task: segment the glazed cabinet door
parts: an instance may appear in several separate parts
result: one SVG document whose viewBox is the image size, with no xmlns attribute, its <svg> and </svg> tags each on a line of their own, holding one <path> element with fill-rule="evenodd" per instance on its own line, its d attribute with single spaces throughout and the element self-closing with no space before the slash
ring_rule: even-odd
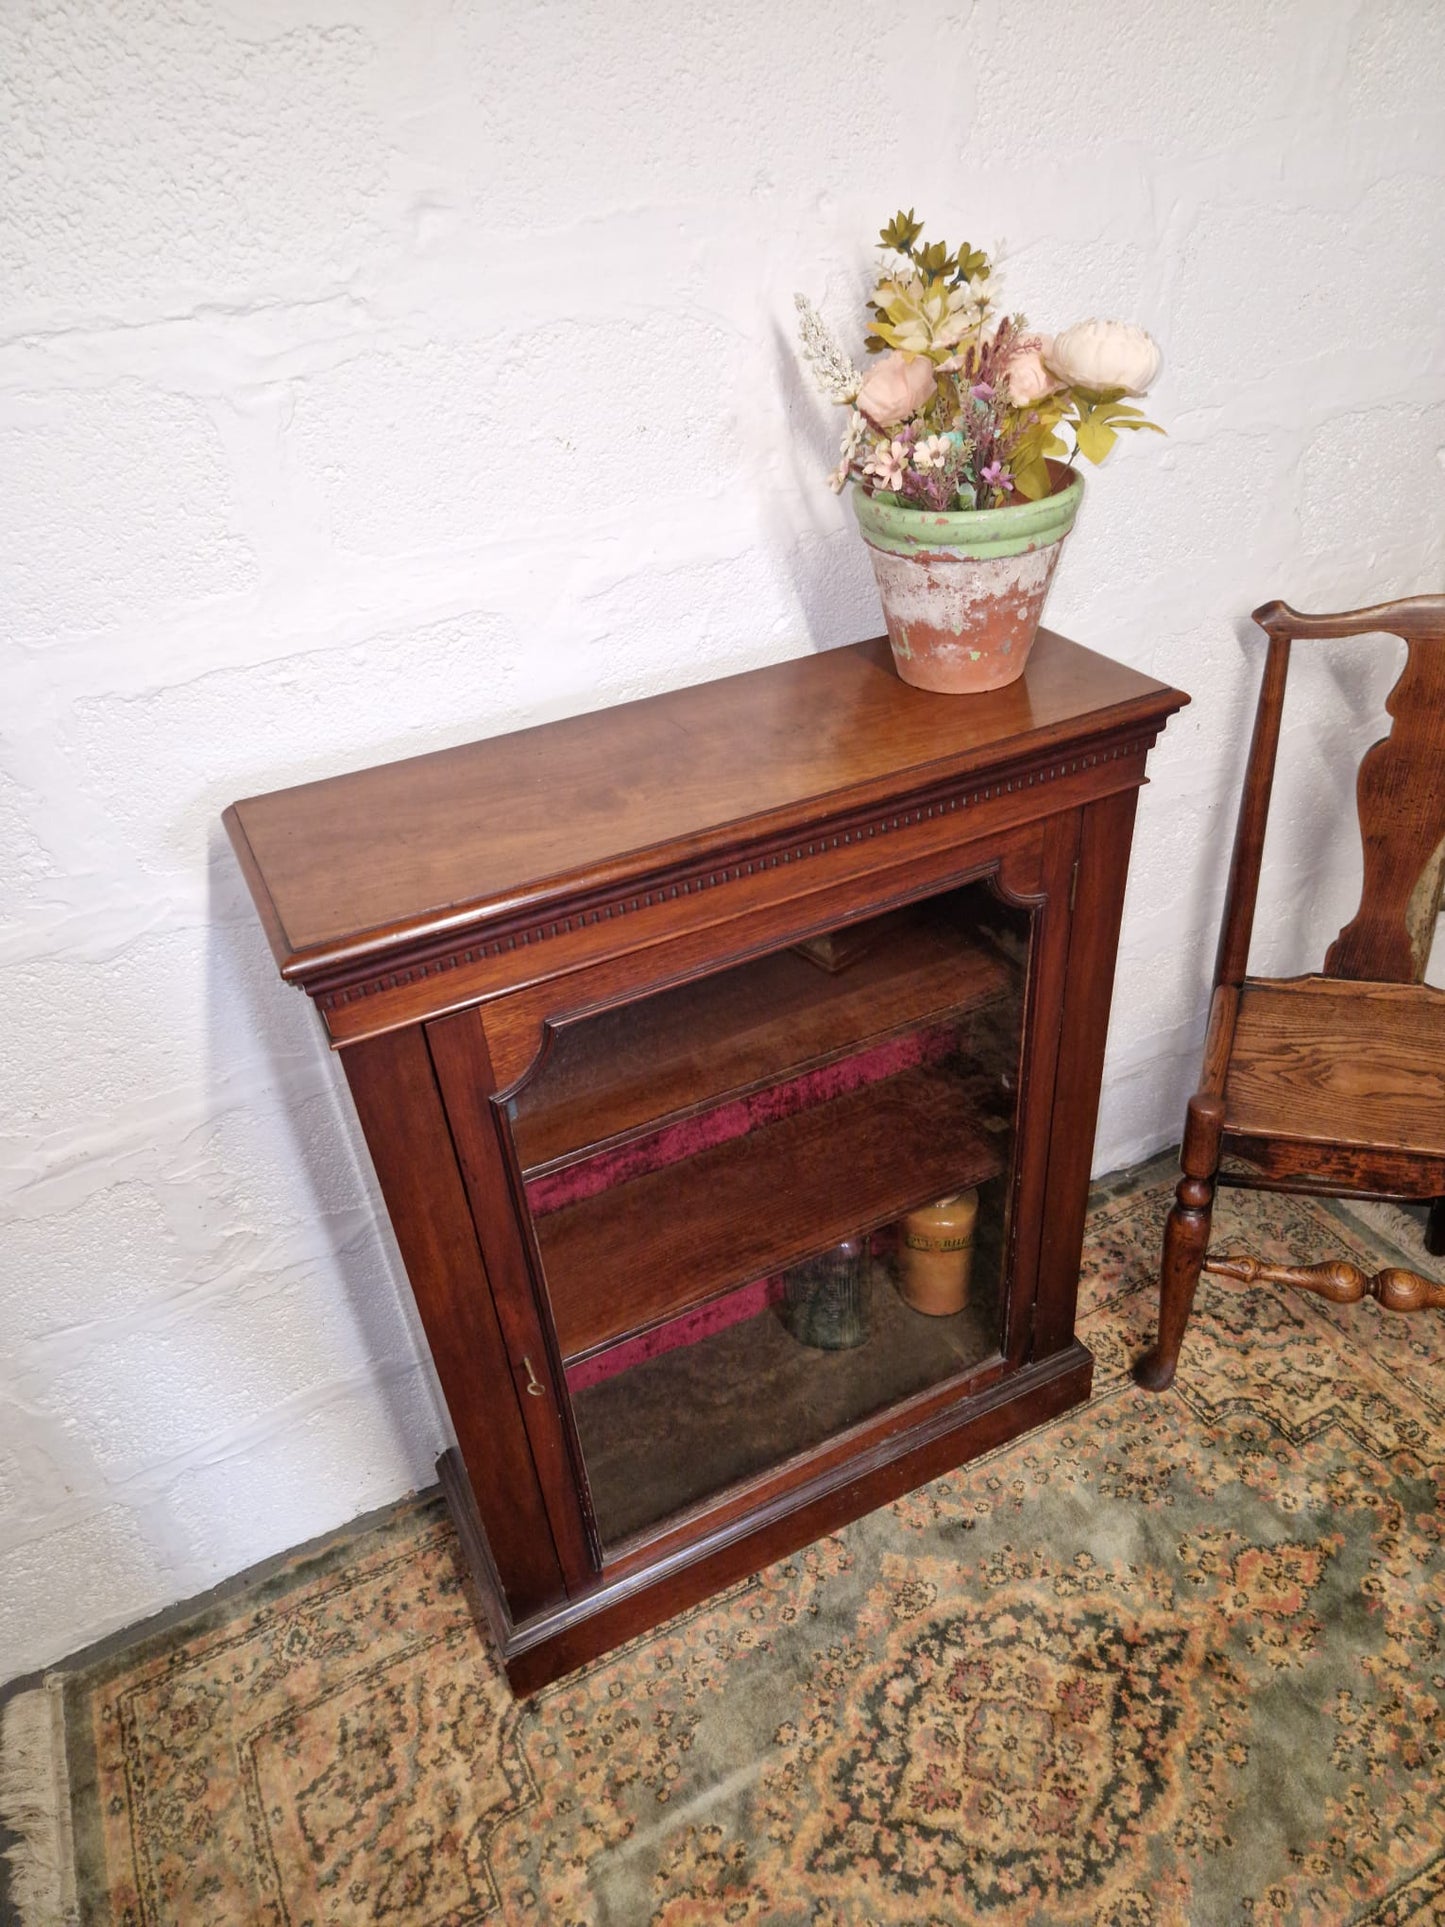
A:
<svg viewBox="0 0 1445 1927">
<path fill-rule="evenodd" d="M 903 1448 L 909 1433 L 995 1384 L 1029 1355 L 1077 822 L 1073 813 L 959 854 L 953 876 L 921 892 L 902 875 L 847 913 L 750 945 L 746 922 L 724 927 L 711 956 L 657 953 L 561 978 L 429 1026 L 429 1042 L 474 1206 L 554 1535 L 572 1591 L 757 1513 L 811 1482 L 844 1475 L 851 1457 Z"/>
</svg>

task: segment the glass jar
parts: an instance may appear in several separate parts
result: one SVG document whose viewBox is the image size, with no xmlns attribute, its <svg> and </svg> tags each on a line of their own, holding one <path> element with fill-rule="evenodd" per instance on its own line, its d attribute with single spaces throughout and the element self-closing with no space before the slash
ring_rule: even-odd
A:
<svg viewBox="0 0 1445 1927">
<path fill-rule="evenodd" d="M 848 1238 L 784 1273 L 783 1324 L 800 1343 L 822 1350 L 846 1350 L 862 1345 L 868 1337 L 868 1306 L 871 1271 L 871 1245 L 868 1237 Z"/>
</svg>

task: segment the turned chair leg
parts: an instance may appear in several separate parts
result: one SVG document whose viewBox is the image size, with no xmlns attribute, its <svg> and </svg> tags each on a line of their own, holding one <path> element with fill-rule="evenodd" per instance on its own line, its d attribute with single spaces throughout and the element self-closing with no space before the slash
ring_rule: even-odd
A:
<svg viewBox="0 0 1445 1927">
<path fill-rule="evenodd" d="M 1136 1382 L 1153 1392 L 1167 1389 L 1174 1379 L 1181 1344 L 1188 1323 L 1209 1240 L 1224 1107 L 1221 1098 L 1200 1094 L 1190 1100 L 1181 1157 L 1183 1172 L 1166 1225 L 1161 1266 L 1159 1328 L 1155 1346 L 1135 1367 Z"/>
<path fill-rule="evenodd" d="M 1445 1197 L 1435 1198 L 1431 1205 L 1427 1221 L 1425 1236 L 1425 1249 L 1432 1256 L 1445 1256 Z"/>
</svg>

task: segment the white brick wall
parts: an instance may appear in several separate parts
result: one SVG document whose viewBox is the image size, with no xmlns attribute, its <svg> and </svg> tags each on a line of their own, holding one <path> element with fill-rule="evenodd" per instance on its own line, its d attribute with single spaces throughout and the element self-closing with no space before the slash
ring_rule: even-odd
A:
<svg viewBox="0 0 1445 1927">
<path fill-rule="evenodd" d="M 1167 348 L 1157 405 L 1172 438 L 1124 448 L 1090 490 L 1050 606 L 1056 625 L 1191 690 L 1196 705 L 1170 727 L 1142 805 L 1098 1158 L 1106 1166 L 1171 1138 L 1191 1079 L 1258 653 L 1241 619 L 1268 594 L 1323 607 L 1443 584 L 1445 15 L 1431 0 L 1118 0 L 1106 9 L 1059 0 L 904 0 L 893 10 L 740 0 L 670 11 L 641 0 L 11 0 L 0 12 L 0 428 L 5 513 L 0 770 L 0 1173 L 6 1223 L 0 1290 L 0 1679 L 39 1664 L 427 1479 L 440 1428 L 354 1126 L 305 1001 L 280 987 L 216 821 L 232 797 L 782 658 L 876 630 L 877 603 L 851 522 L 822 486 L 836 427 L 802 382 L 790 349 L 795 286 L 851 325 L 875 229 L 901 201 L 952 238 L 1004 244 L 1009 295 L 1042 326 L 1107 312 L 1144 321 Z M 1274 960 L 1302 964 L 1349 911 L 1357 869 L 1325 851 L 1350 807 L 1342 760 L 1365 740 L 1385 672 L 1361 676 L 1343 645 L 1302 661 L 1267 885 Z"/>
</svg>

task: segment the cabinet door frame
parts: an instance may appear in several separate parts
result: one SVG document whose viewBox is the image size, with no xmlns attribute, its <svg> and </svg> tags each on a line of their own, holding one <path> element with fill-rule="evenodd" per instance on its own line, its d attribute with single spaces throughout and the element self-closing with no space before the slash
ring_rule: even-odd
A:
<svg viewBox="0 0 1445 1927">
<path fill-rule="evenodd" d="M 565 1578 L 521 1408 L 536 1401 L 514 1397 L 507 1370 L 507 1348 L 496 1311 L 500 1299 L 477 1233 L 474 1203 L 457 1164 L 450 1122 L 421 1025 L 370 1037 L 342 1053 L 342 1062 L 417 1307 L 469 1481 L 470 1505 L 458 1509 L 462 1525 L 473 1515 L 485 1536 L 482 1598 L 499 1639 L 506 1643 L 513 1623 L 533 1617 L 565 1597 Z"/>
<path fill-rule="evenodd" d="M 755 910 L 701 934 L 528 985 L 429 1022 L 425 1027 L 492 1285 L 512 1375 L 570 1597 L 645 1575 L 696 1547 L 740 1537 L 801 1503 L 801 1495 L 838 1484 L 856 1459 L 875 1467 L 908 1451 L 963 1407 L 995 1393 L 1032 1355 L 1040 1253 L 1050 1206 L 1049 1149 L 1081 811 L 1074 809 L 871 873 L 866 892 L 829 890 Z M 863 916 L 872 916 L 974 881 L 988 881 L 1003 900 L 1028 910 L 1034 919 L 1023 1002 L 1020 1081 L 1004 1265 L 1010 1283 L 999 1350 L 972 1371 L 873 1414 L 792 1461 L 735 1485 L 622 1544 L 604 1547 L 596 1530 L 582 1455 L 515 1148 L 504 1106 L 543 1060 L 556 1027 L 705 976 Z"/>
</svg>

